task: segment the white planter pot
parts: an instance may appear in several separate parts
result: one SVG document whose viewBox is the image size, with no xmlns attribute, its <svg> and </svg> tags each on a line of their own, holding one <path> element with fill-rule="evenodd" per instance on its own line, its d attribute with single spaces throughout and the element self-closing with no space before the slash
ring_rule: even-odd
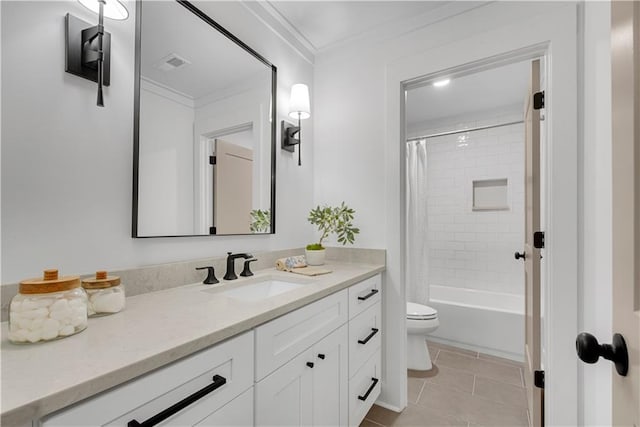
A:
<svg viewBox="0 0 640 427">
<path fill-rule="evenodd" d="M 325 262 L 325 255 L 326 251 L 325 249 L 319 250 L 309 250 L 305 249 L 305 256 L 307 264 L 312 266 L 319 265 L 323 265 Z"/>
</svg>

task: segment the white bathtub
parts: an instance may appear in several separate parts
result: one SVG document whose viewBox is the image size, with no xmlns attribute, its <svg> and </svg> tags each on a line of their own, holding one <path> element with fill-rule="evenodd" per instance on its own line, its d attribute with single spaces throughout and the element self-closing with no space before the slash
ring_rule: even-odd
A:
<svg viewBox="0 0 640 427">
<path fill-rule="evenodd" d="M 439 328 L 429 336 L 433 341 L 445 343 L 472 350 L 520 361 L 524 361 L 524 296 L 511 294 L 435 285 L 430 285 L 430 305 L 437 310 L 440 324 Z"/>
</svg>

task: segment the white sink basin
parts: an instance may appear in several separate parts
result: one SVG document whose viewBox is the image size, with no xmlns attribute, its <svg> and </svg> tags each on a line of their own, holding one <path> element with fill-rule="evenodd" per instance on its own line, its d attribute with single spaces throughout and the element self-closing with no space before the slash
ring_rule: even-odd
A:
<svg viewBox="0 0 640 427">
<path fill-rule="evenodd" d="M 212 289 L 208 289 L 204 291 L 214 293 L 239 300 L 253 302 L 273 297 L 305 286 L 310 282 L 296 281 L 291 281 L 281 278 L 266 277 L 262 278 L 251 279 L 244 284 L 239 284 L 237 286 L 227 290 Z"/>
</svg>

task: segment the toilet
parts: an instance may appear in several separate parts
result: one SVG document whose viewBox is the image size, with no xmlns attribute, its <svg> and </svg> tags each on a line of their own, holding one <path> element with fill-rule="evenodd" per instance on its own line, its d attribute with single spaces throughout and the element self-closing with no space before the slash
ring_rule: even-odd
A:
<svg viewBox="0 0 640 427">
<path fill-rule="evenodd" d="M 408 369 L 415 370 L 428 370 L 432 369 L 432 364 L 428 348 L 426 342 L 426 335 L 436 330 L 439 325 L 437 310 L 427 306 L 411 302 L 407 302 L 406 306 L 407 310 L 407 363 Z"/>
</svg>

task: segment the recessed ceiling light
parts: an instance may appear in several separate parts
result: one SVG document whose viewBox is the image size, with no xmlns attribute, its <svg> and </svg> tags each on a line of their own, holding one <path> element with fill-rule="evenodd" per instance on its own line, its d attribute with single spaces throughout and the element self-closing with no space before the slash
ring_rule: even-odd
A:
<svg viewBox="0 0 640 427">
<path fill-rule="evenodd" d="M 449 84 L 450 83 L 450 79 L 447 78 L 447 79 L 438 80 L 433 82 L 433 86 L 438 87 L 443 87 Z"/>
</svg>

